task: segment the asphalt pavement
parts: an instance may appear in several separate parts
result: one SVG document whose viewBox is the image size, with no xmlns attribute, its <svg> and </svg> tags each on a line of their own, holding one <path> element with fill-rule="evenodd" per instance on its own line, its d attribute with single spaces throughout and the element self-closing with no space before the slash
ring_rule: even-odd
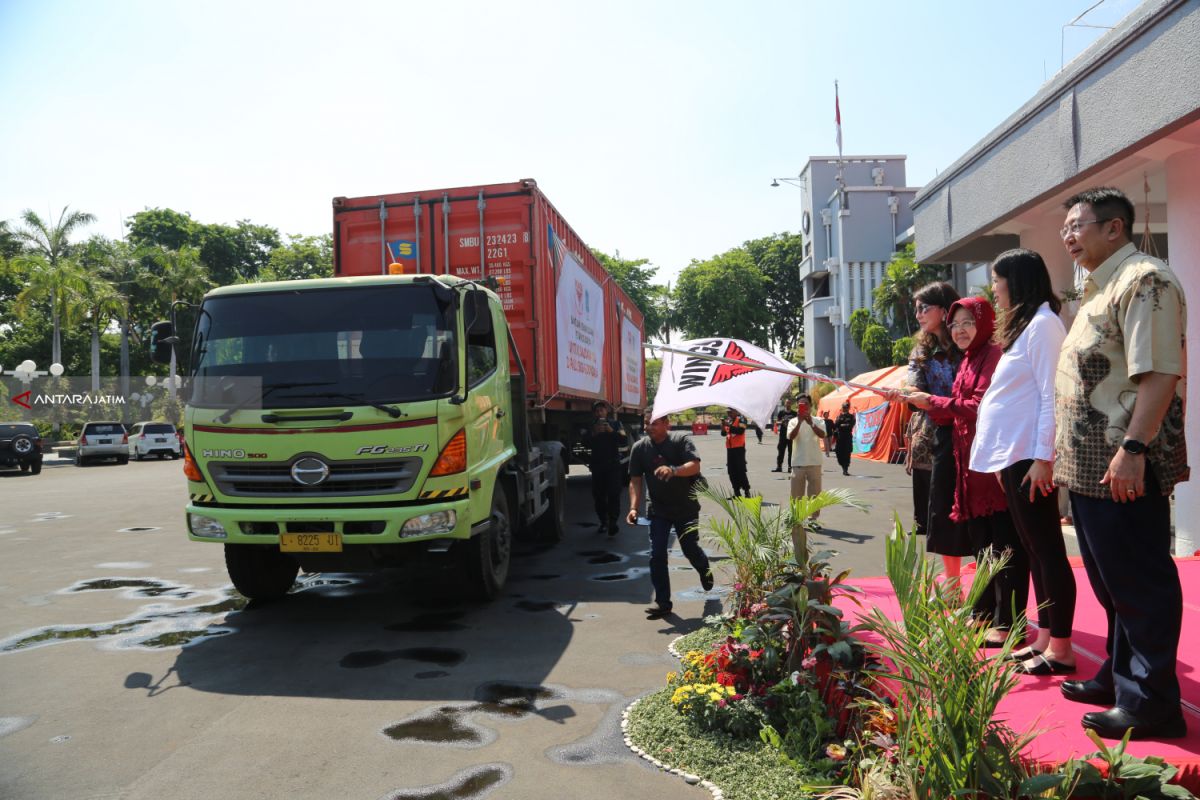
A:
<svg viewBox="0 0 1200 800">
<path fill-rule="evenodd" d="M 0 473 L 0 798 L 307 798 L 480 797 L 531 800 L 606 797 L 703 800 L 709 793 L 635 759 L 620 742 L 620 713 L 632 700 L 663 685 L 665 673 L 677 665 L 665 650 L 670 641 L 720 610 L 728 592 L 727 561 L 716 560 L 718 585 L 708 593 L 676 548 L 671 556 L 675 612 L 663 620 L 647 620 L 641 610 L 651 600 L 646 529 L 625 524 L 613 539 L 594 527 L 588 475 L 576 467 L 569 476 L 568 531 L 557 546 L 519 545 L 505 594 L 490 604 L 457 601 L 452 584 L 433 594 L 407 573 L 303 575 L 288 599 L 250 606 L 231 590 L 220 545 L 188 542 L 184 534 L 185 485 L 179 461 L 150 461 L 80 467 L 54 460 L 37 476 Z M 859 576 L 880 574 L 894 514 L 911 519 L 911 492 L 903 467 L 855 460 L 846 478 L 829 457 L 824 473 L 827 488 L 847 487 L 872 506 L 869 512 L 827 509 L 813 545 L 839 551 L 834 564 Z M 775 437 L 747 445 L 751 485 L 769 504 L 787 502 L 788 476 L 775 472 Z M 713 435 L 695 437 L 706 475 L 714 487 L 726 483 L 723 439 Z"/>
</svg>

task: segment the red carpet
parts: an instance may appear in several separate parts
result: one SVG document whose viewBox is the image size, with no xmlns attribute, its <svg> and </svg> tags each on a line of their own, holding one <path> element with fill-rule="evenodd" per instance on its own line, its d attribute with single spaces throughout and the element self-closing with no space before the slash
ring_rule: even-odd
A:
<svg viewBox="0 0 1200 800">
<path fill-rule="evenodd" d="M 1059 764 L 1071 757 L 1089 754 L 1097 750 L 1080 725 L 1081 714 L 1099 708 L 1066 701 L 1057 687 L 1062 680 L 1091 678 L 1104 659 L 1106 618 L 1092 591 L 1082 564 L 1073 559 L 1078 596 L 1074 627 L 1074 643 L 1079 669 L 1075 675 L 1046 677 L 1025 676 L 1000 706 L 999 714 L 1015 731 L 1039 730 L 1040 734 L 1027 751 L 1031 758 L 1048 765 Z M 1184 596 L 1183 622 L 1177 673 L 1181 684 L 1184 712 L 1190 734 L 1184 739 L 1129 742 L 1127 753 L 1139 757 L 1158 756 L 1180 769 L 1176 781 L 1200 795 L 1200 558 L 1177 559 Z M 864 592 L 857 596 L 865 608 L 875 604 L 894 619 L 900 614 L 887 577 L 852 580 Z M 839 603 L 850 617 L 858 610 L 851 601 Z M 1036 619 L 1031 587 L 1029 616 Z"/>
</svg>

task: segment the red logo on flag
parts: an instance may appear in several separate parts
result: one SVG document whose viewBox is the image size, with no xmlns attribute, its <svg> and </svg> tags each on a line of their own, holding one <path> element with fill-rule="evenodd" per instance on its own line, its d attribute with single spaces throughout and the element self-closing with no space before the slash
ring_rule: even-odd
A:
<svg viewBox="0 0 1200 800">
<path fill-rule="evenodd" d="M 714 372 L 709 385 L 718 385 L 738 376 L 758 370 L 753 367 L 721 363 Z M 727 345 L 725 353 L 721 354 L 725 358 L 760 364 L 764 362 L 747 357 L 746 352 L 735 342 L 731 341 Z"/>
</svg>

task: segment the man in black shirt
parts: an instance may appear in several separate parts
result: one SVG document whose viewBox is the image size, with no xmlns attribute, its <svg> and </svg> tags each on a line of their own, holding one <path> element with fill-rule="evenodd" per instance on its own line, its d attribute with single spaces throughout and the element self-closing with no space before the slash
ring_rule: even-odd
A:
<svg viewBox="0 0 1200 800">
<path fill-rule="evenodd" d="M 791 409 L 791 400 L 785 400 L 783 409 L 778 414 L 776 420 L 778 427 L 779 439 L 777 445 L 777 465 L 773 472 L 783 472 L 783 463 L 786 450 L 788 470 L 790 475 L 792 462 L 792 442 L 787 436 L 788 424 L 795 414 Z"/>
<path fill-rule="evenodd" d="M 597 400 L 593 405 L 593 418 L 590 426 L 584 433 L 584 440 L 590 448 L 589 466 L 591 474 L 594 505 L 601 529 L 605 529 L 610 537 L 618 533 L 618 525 L 620 494 L 623 482 L 623 473 L 620 462 L 620 447 L 625 444 L 625 433 L 619 421 L 611 415 L 611 407 L 605 400 Z"/>
<path fill-rule="evenodd" d="M 635 444 L 630 455 L 629 510 L 627 520 L 631 525 L 636 524 L 644 487 L 648 490 L 650 501 L 649 509 L 651 553 L 650 560 L 650 575 L 655 594 L 655 604 L 645 609 L 650 620 L 664 617 L 672 611 L 670 583 L 667 559 L 670 531 L 674 529 L 684 555 L 701 576 L 701 584 L 705 591 L 711 590 L 714 582 L 708 559 L 700 545 L 698 524 L 700 505 L 693 492 L 694 478 L 700 474 L 700 459 L 690 438 L 683 434 L 670 432 L 669 420 L 665 417 L 647 423 L 647 435 Z"/>
</svg>

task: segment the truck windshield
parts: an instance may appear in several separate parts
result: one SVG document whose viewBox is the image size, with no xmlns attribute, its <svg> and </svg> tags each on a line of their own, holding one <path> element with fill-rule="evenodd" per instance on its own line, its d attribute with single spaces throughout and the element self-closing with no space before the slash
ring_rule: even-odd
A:
<svg viewBox="0 0 1200 800">
<path fill-rule="evenodd" d="M 274 409 L 412 401 L 447 396 L 456 388 L 454 316 L 447 292 L 440 298 L 432 286 L 407 284 L 399 286 L 344 287 L 219 296 L 204 301 L 193 342 L 194 388 L 189 402 L 194 406 L 221 408 L 232 402 L 208 388 L 221 383 L 205 379 L 227 377 L 260 378 L 263 386 L 277 387 L 265 401 Z M 316 400 L 312 386 L 320 386 L 322 400 Z"/>
</svg>

